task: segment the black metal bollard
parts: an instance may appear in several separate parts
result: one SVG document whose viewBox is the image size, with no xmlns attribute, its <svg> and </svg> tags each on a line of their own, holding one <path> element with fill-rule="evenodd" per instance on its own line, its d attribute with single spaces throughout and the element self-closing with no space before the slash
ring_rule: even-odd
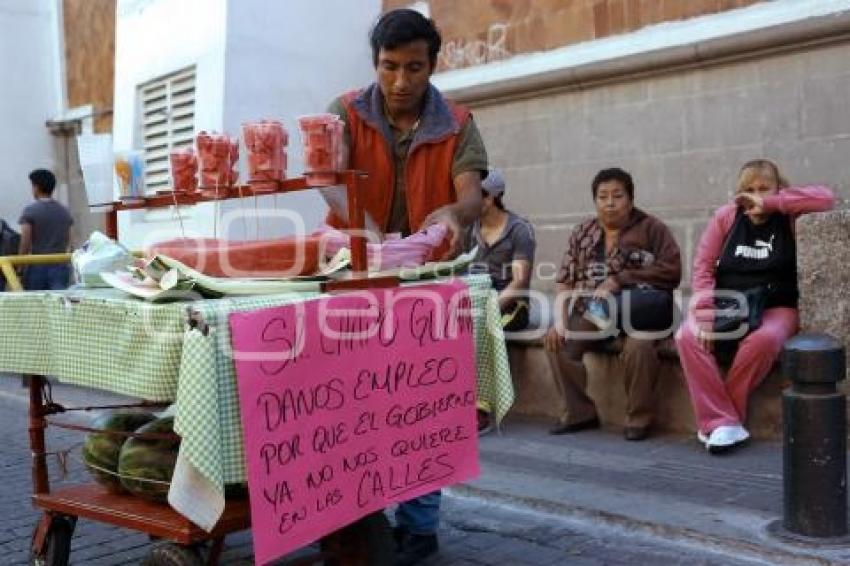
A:
<svg viewBox="0 0 850 566">
<path fill-rule="evenodd" d="M 791 533 L 811 537 L 841 537 L 847 534 L 846 415 L 845 395 L 837 391 L 836 384 L 845 378 L 845 352 L 841 343 L 833 337 L 823 334 L 801 334 L 788 341 L 785 345 L 782 357 L 782 373 L 791 379 L 793 385 L 783 393 L 783 408 L 784 528 Z"/>
</svg>

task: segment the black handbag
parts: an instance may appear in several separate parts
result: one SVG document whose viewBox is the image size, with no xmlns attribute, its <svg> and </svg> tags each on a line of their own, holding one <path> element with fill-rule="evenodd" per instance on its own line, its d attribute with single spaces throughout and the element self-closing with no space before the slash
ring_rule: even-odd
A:
<svg viewBox="0 0 850 566">
<path fill-rule="evenodd" d="M 768 284 L 747 289 L 725 296 L 715 298 L 715 316 L 713 329 L 715 333 L 727 333 L 737 331 L 746 323 L 748 333 L 760 327 L 770 291 Z"/>
<path fill-rule="evenodd" d="M 637 331 L 648 332 L 673 331 L 672 327 L 674 319 L 674 304 L 672 292 L 653 288 L 647 285 L 643 285 L 636 287 L 631 287 L 613 294 L 613 300 L 616 310 L 616 320 L 612 321 L 609 311 L 610 305 L 608 299 L 591 299 L 587 302 L 585 316 L 601 329 L 607 328 L 609 324 L 615 324 L 619 330 L 624 330 L 627 308 L 630 328 Z"/>
</svg>

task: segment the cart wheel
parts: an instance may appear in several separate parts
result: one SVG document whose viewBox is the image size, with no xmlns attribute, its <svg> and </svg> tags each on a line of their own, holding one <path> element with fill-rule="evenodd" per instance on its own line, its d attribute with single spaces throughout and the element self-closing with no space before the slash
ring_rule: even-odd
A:
<svg viewBox="0 0 850 566">
<path fill-rule="evenodd" d="M 56 515 L 51 520 L 48 529 L 42 553 L 38 555 L 31 551 L 30 565 L 34 566 L 67 566 L 69 561 L 71 542 L 76 521 L 75 517 L 60 515 Z M 35 537 L 35 528 L 33 534 Z"/>
<path fill-rule="evenodd" d="M 197 550 L 192 547 L 185 546 L 170 542 L 159 542 L 154 545 L 148 554 L 141 562 L 141 566 L 203 566 L 203 561 Z"/>
<path fill-rule="evenodd" d="M 325 566 L 389 566 L 395 563 L 395 545 L 390 524 L 384 513 L 380 511 L 366 516 L 352 524 L 322 539 L 321 547 L 323 552 L 330 554 L 334 557 L 325 561 Z"/>
</svg>

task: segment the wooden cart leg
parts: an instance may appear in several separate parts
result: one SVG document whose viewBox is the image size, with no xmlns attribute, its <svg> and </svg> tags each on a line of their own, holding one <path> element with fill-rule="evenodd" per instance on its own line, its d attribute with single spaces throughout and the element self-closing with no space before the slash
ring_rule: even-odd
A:
<svg viewBox="0 0 850 566">
<path fill-rule="evenodd" d="M 104 226 L 105 232 L 108 237 L 117 241 L 118 237 L 118 225 L 117 210 L 112 209 L 105 213 Z"/>
<path fill-rule="evenodd" d="M 31 550 L 34 556 L 39 556 L 43 555 L 48 532 L 53 515 L 51 512 L 44 512 L 41 518 L 36 525 L 32 539 L 32 545 Z"/>
<path fill-rule="evenodd" d="M 28 375 L 30 393 L 29 416 L 29 435 L 32 459 L 31 469 L 34 494 L 44 494 L 49 493 L 50 489 L 47 470 L 45 440 L 45 430 L 47 425 L 44 412 L 44 404 L 42 394 L 42 388 L 44 381 L 44 377 L 39 375 Z"/>
<path fill-rule="evenodd" d="M 32 538 L 30 564 L 50 566 L 68 566 L 73 534 L 77 519 L 72 516 L 46 511 L 35 527 Z"/>
</svg>

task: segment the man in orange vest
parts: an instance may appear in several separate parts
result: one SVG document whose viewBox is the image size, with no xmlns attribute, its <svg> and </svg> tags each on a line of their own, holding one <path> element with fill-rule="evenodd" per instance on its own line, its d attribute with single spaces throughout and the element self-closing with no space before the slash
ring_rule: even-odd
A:
<svg viewBox="0 0 850 566">
<path fill-rule="evenodd" d="M 487 155 L 481 136 L 468 110 L 445 99 L 430 82 L 441 44 L 441 37 L 433 22 L 414 10 L 400 9 L 384 14 L 372 30 L 370 38 L 377 81 L 364 89 L 343 95 L 330 104 L 329 111 L 340 116 L 346 125 L 345 136 L 349 151 L 349 168 L 367 171 L 369 175 L 365 183 L 365 209 L 385 233 L 399 232 L 403 237 L 429 224 L 440 222 L 449 228 L 451 239 L 448 258 L 460 251 L 464 229 L 476 219 L 481 209 L 482 190 L 481 183 L 487 172 Z M 399 554 L 397 565 L 413 565 L 438 551 L 437 532 L 440 496 L 438 491 L 402 504 L 397 508 L 395 533 Z M 345 221 L 331 214 L 328 220 L 331 225 L 345 227 Z"/>
<path fill-rule="evenodd" d="M 429 81 L 436 65 L 441 38 L 432 21 L 412 9 L 400 9 L 386 13 L 374 27 L 370 36 L 377 81 L 364 89 L 347 93 L 332 102 L 328 111 L 340 116 L 346 125 L 345 137 L 349 150 L 349 168 L 368 171 L 369 176 L 365 183 L 365 209 L 385 233 L 400 233 L 404 237 L 430 223 L 443 222 L 449 227 L 452 237 L 451 253 L 459 252 L 463 228 L 477 219 L 481 205 L 481 181 L 487 174 L 487 157 L 483 141 L 469 110 L 446 99 Z M 333 226 L 345 226 L 344 220 L 331 215 L 328 220 Z"/>
</svg>

